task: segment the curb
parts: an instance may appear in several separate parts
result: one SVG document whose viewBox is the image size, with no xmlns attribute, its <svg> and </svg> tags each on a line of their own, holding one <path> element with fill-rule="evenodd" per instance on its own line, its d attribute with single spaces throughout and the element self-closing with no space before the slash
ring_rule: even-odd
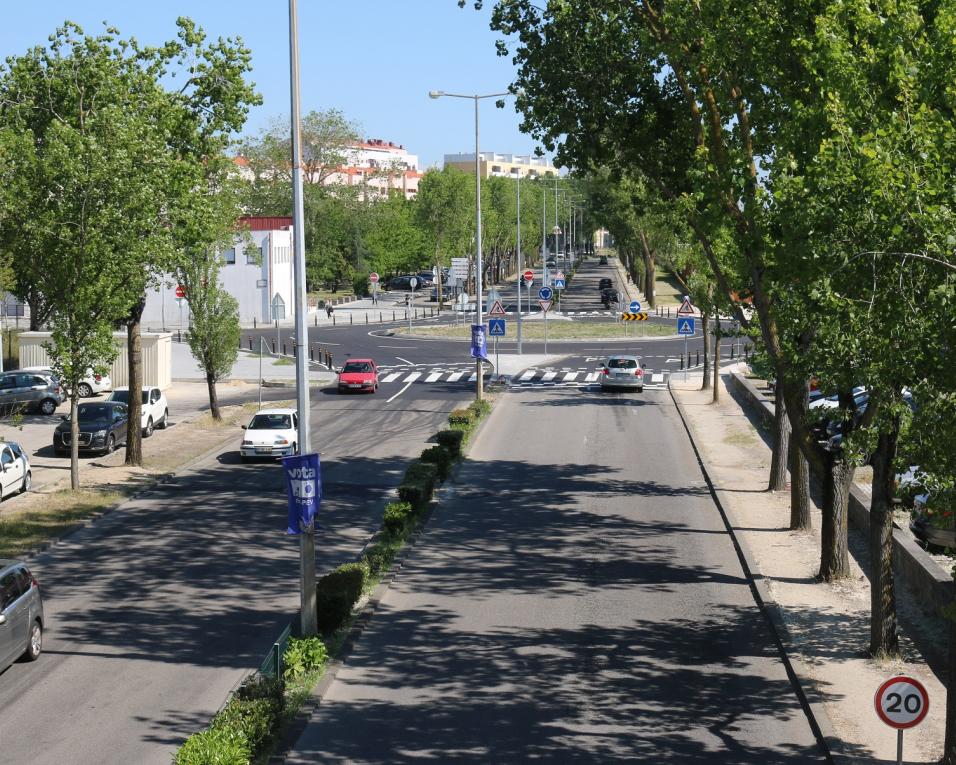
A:
<svg viewBox="0 0 956 765">
<path fill-rule="evenodd" d="M 729 503 L 723 490 L 717 487 L 712 478 L 691 431 L 686 412 L 676 396 L 669 380 L 668 390 L 677 410 L 708 488 L 733 544 L 758 609 L 766 620 L 783 663 L 787 676 L 804 711 L 815 739 L 827 763 L 835 765 L 833 749 L 838 748 L 841 742 L 836 735 L 831 722 L 822 703 L 808 696 L 804 683 L 810 685 L 811 694 L 815 696 L 815 689 L 808 680 L 801 682 L 801 677 L 808 677 L 802 661 L 791 654 L 790 636 L 780 608 L 775 601 L 745 540 L 738 537 L 730 520 Z M 840 756 L 841 763 L 852 761 Z"/>
</svg>

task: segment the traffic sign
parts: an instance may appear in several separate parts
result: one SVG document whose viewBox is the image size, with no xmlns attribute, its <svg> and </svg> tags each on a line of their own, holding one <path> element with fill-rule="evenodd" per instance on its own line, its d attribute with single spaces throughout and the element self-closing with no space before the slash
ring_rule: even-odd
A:
<svg viewBox="0 0 956 765">
<path fill-rule="evenodd" d="M 695 334 L 695 318 L 682 317 L 677 319 L 677 335 L 692 336 Z"/>
<path fill-rule="evenodd" d="M 565 280 L 565 275 L 563 271 L 558 271 L 555 275 L 555 279 L 558 280 Z"/>
<path fill-rule="evenodd" d="M 419 281 L 417 277 L 411 277 L 409 280 L 409 285 L 411 290 L 413 291 L 417 288 Z"/>
<path fill-rule="evenodd" d="M 504 316 L 506 313 L 500 300 L 496 299 L 493 303 L 488 311 L 488 316 Z"/>
<path fill-rule="evenodd" d="M 692 305 L 688 296 L 684 296 L 681 306 L 678 308 L 677 313 L 678 316 L 690 316 L 694 315 L 694 310 Z"/>
<path fill-rule="evenodd" d="M 489 335 L 495 337 L 504 337 L 506 333 L 506 323 L 505 319 L 489 319 Z"/>
<path fill-rule="evenodd" d="M 640 301 L 634 300 L 630 302 L 629 307 L 630 312 L 641 312 L 641 306 Z"/>
<path fill-rule="evenodd" d="M 923 721 L 929 710 L 929 698 L 925 687 L 917 680 L 904 676 L 896 676 L 884 682 L 877 690 L 874 701 L 876 711 L 881 720 L 889 726 L 901 731 L 905 729 L 914 727 Z"/>
<path fill-rule="evenodd" d="M 184 286 L 180 284 L 181 285 L 177 285 L 175 292 L 175 297 L 180 300 L 186 298 L 186 290 Z"/>
<path fill-rule="evenodd" d="M 370 282 L 374 284 L 378 282 L 380 277 L 378 273 L 374 272 L 371 272 L 368 278 Z"/>
<path fill-rule="evenodd" d="M 556 277 L 553 283 L 553 288 L 556 290 L 563 290 L 567 284 L 563 278 L 558 278 Z"/>
<path fill-rule="evenodd" d="M 526 270 L 523 274 L 524 281 L 530 284 L 534 278 L 534 272 L 531 270 Z"/>
<path fill-rule="evenodd" d="M 626 321 L 646 321 L 648 316 L 647 312 L 625 312 L 621 314 L 621 320 Z"/>
<path fill-rule="evenodd" d="M 553 290 L 549 287 L 543 286 L 538 291 L 538 295 L 541 301 L 550 301 L 553 297 Z"/>
<path fill-rule="evenodd" d="M 542 299 L 538 301 L 541 309 L 546 314 L 550 309 L 552 307 L 553 301 L 549 299 L 545 300 L 546 299 Z"/>
</svg>

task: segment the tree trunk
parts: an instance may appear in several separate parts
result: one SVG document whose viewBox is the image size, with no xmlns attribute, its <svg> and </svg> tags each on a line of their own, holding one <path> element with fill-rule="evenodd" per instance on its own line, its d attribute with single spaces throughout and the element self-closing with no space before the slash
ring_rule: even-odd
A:
<svg viewBox="0 0 956 765">
<path fill-rule="evenodd" d="M 833 581 L 848 577 L 850 573 L 847 534 L 847 512 L 850 486 L 855 470 L 853 466 L 840 454 L 828 451 L 825 458 L 826 470 L 823 476 L 823 498 L 821 540 L 821 560 L 819 576 L 824 581 Z"/>
<path fill-rule="evenodd" d="M 947 617 L 949 646 L 948 655 L 946 714 L 944 753 L 940 765 L 956 765 L 956 619 L 952 613 Z M 956 596 L 949 608 L 956 609 Z"/>
<path fill-rule="evenodd" d="M 879 434 L 876 450 L 873 456 L 873 477 L 870 513 L 869 546 L 871 569 L 871 629 L 870 652 L 873 656 L 895 656 L 899 652 L 893 566 L 893 517 L 892 506 L 895 478 L 893 463 L 896 455 L 899 433 L 898 424 L 891 431 Z"/>
<path fill-rule="evenodd" d="M 125 465 L 142 466 L 142 393 L 143 383 L 141 331 L 141 319 L 145 304 L 145 294 L 132 309 L 127 322 L 128 346 L 128 370 L 129 374 L 128 421 L 125 460 Z"/>
<path fill-rule="evenodd" d="M 715 317 L 715 331 L 714 342 L 713 365 L 713 390 L 712 403 L 719 403 L 720 380 L 719 376 L 720 364 L 721 326 L 719 312 Z"/>
<path fill-rule="evenodd" d="M 701 390 L 705 390 L 709 388 L 711 384 L 710 340 L 709 329 L 709 313 L 702 311 L 702 324 L 704 351 L 703 377 L 702 381 Z"/>
<path fill-rule="evenodd" d="M 221 421 L 222 419 L 217 395 L 216 380 L 212 373 L 207 372 L 206 379 L 209 397 L 211 416 L 216 421 Z"/>
<path fill-rule="evenodd" d="M 78 395 L 76 392 L 78 386 L 74 385 L 71 392 L 70 399 L 70 433 L 71 437 L 70 454 L 70 467 L 71 489 L 76 490 L 80 488 L 79 478 L 78 463 L 79 427 L 78 422 Z"/>
<path fill-rule="evenodd" d="M 786 490 L 788 459 L 788 451 L 790 436 L 790 424 L 785 404 L 781 392 L 777 391 L 775 398 L 774 433 L 774 440 L 771 458 L 771 464 L 768 488 L 772 492 Z"/>
<path fill-rule="evenodd" d="M 646 283 L 644 293 L 648 304 L 651 309 L 656 309 L 655 270 L 655 259 L 654 254 L 649 246 L 644 232 L 640 233 L 644 258 L 644 267 Z"/>
<path fill-rule="evenodd" d="M 791 487 L 791 497 L 790 530 L 796 530 L 809 531 L 812 527 L 812 523 L 810 511 L 810 498 L 809 465 L 795 438 L 791 423 L 789 454 L 790 459 Z M 809 382 L 804 382 L 802 406 L 805 412 L 808 402 Z M 792 419 L 802 413 L 792 413 L 788 411 L 788 417 Z M 783 391 L 778 388 L 777 395 L 782 398 Z"/>
</svg>

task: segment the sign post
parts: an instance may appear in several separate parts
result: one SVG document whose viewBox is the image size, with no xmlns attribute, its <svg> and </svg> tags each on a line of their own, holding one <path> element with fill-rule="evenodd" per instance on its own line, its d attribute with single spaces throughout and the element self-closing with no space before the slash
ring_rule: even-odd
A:
<svg viewBox="0 0 956 765">
<path fill-rule="evenodd" d="M 565 274 L 559 270 L 555 275 L 552 285 L 558 296 L 558 311 L 561 312 L 561 293 L 566 286 Z"/>
<path fill-rule="evenodd" d="M 548 314 L 553 302 L 553 290 L 548 286 L 543 286 L 538 290 L 539 304 L 542 310 L 544 317 L 544 353 L 547 354 L 548 334 Z"/>
<path fill-rule="evenodd" d="M 684 352 L 684 357 L 687 362 L 684 367 L 684 379 L 686 382 L 687 376 L 687 367 L 689 364 L 687 338 L 694 335 L 695 331 L 694 310 L 688 295 L 684 295 L 681 306 L 677 309 L 677 329 L 679 335 L 683 335 L 685 339 Z"/>
<path fill-rule="evenodd" d="M 502 318 L 489 318 L 489 335 L 494 338 L 494 351 L 496 360 L 495 365 L 496 372 L 500 379 L 500 359 L 498 351 L 498 338 L 506 335 L 506 321 Z"/>
<path fill-rule="evenodd" d="M 926 689 L 918 680 L 905 676 L 896 676 L 886 681 L 877 689 L 874 699 L 874 704 L 877 715 L 884 723 L 897 730 L 897 765 L 902 765 L 903 747 L 903 730 L 919 725 L 927 715 L 929 708 L 929 698 Z"/>
<path fill-rule="evenodd" d="M 377 295 L 379 284 L 379 280 L 380 278 L 378 273 L 372 271 L 368 278 L 371 286 L 370 290 L 372 298 L 373 305 L 377 304 Z"/>
</svg>

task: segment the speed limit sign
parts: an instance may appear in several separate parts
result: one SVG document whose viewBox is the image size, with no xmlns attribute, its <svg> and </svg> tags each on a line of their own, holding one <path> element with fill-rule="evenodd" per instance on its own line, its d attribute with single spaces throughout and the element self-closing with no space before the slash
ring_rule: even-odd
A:
<svg viewBox="0 0 956 765">
<path fill-rule="evenodd" d="M 886 681 L 880 686 L 875 695 L 875 705 L 877 714 L 883 722 L 892 727 L 900 730 L 914 727 L 920 723 L 928 713 L 929 701 L 927 692 L 920 682 L 912 678 L 904 676 L 897 676 Z"/>
</svg>

